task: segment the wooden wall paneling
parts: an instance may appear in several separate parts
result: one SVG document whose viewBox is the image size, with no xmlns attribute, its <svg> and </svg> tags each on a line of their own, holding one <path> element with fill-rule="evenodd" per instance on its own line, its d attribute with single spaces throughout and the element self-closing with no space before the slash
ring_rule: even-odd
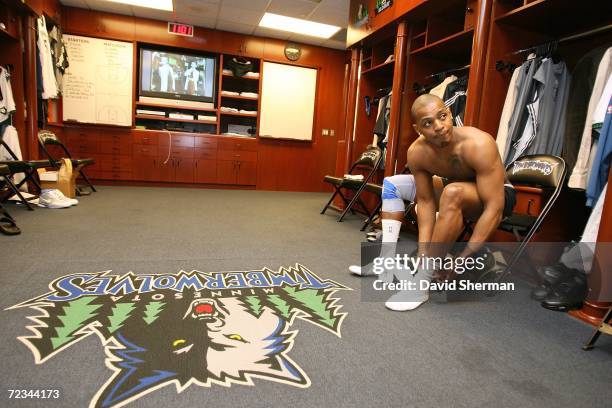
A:
<svg viewBox="0 0 612 408">
<path fill-rule="evenodd" d="M 348 82 L 348 88 L 346 104 L 346 113 L 344 125 L 344 133 L 343 137 L 344 149 L 344 156 L 342 157 L 341 166 L 337 165 L 335 174 L 340 177 L 349 170 L 352 160 L 352 154 L 353 136 L 356 126 L 356 111 L 358 104 L 357 98 L 359 82 L 359 74 L 361 59 L 361 55 L 358 49 L 351 50 L 350 71 Z M 338 152 L 341 152 L 340 146 L 338 146 Z"/>
<path fill-rule="evenodd" d="M 84 9 L 68 7 L 63 9 L 64 21 L 63 28 L 65 33 L 124 41 L 131 41 L 135 40 L 135 18 L 131 16 L 107 13 Z M 139 31 L 139 36 L 146 36 L 150 33 L 146 29 Z"/>
<path fill-rule="evenodd" d="M 429 2 L 426 0 L 402 0 L 393 2 L 391 6 L 377 15 L 375 11 L 376 0 L 351 0 L 349 11 L 349 24 L 347 34 L 347 46 L 353 46 L 358 42 L 384 28 L 394 21 L 400 18 L 410 11 Z M 367 8 L 369 16 L 369 23 L 358 26 L 356 25 L 359 8 L 363 5 Z"/>
<path fill-rule="evenodd" d="M 398 150 L 400 130 L 401 109 L 401 98 L 404 88 L 404 72 L 406 64 L 407 38 L 408 33 L 406 22 L 401 22 L 398 26 L 395 49 L 395 54 L 394 73 L 392 87 L 391 109 L 389 122 L 387 150 L 385 161 L 385 167 L 384 176 L 391 176 L 397 173 L 396 165 L 396 161 Z"/>
<path fill-rule="evenodd" d="M 492 7 L 492 0 L 479 0 L 476 10 L 476 18 L 474 24 L 474 31 L 472 47 L 472 55 L 470 63 L 470 70 L 467 88 L 468 92 L 465 109 L 464 122 L 467 126 L 472 126 L 478 123 L 478 117 L 481 100 L 482 87 L 484 76 L 486 57 L 487 43 L 489 35 L 490 20 Z M 465 20 L 471 19 L 471 13 L 466 16 Z"/>
<path fill-rule="evenodd" d="M 26 85 L 24 75 L 24 62 L 21 43 L 22 31 L 28 19 L 20 10 L 6 6 L 6 19 L 0 20 L 7 25 L 7 31 L 15 35 L 15 37 L 6 35 L 6 33 L 0 32 L 0 48 L 3 50 L 0 54 L 0 65 L 10 69 L 10 79 L 16 110 L 13 114 L 13 118 L 12 122 L 18 133 L 23 156 L 29 159 L 30 155 L 30 147 L 27 136 L 25 119 L 26 111 L 24 108 L 26 97 Z M 5 7 L 3 3 L 1 7 Z"/>
<path fill-rule="evenodd" d="M 27 159 L 35 160 L 39 158 L 38 141 L 38 128 L 37 121 L 38 117 L 37 102 L 37 92 L 36 85 L 37 81 L 36 70 L 36 19 L 32 16 L 25 16 L 23 23 L 24 47 L 24 82 L 25 92 L 24 99 L 26 110 L 25 118 L 26 136 L 26 149 Z"/>
<path fill-rule="evenodd" d="M 610 247 L 612 239 L 612 171 L 610 171 L 608 177 L 608 187 L 606 193 L 599 229 L 592 270 L 589 276 L 589 288 L 606 288 L 610 294 L 609 288 L 612 288 L 612 254 Z M 601 298 L 605 293 L 595 293 L 591 290 L 584 303 L 582 309 L 571 312 L 573 316 L 593 325 L 599 325 L 604 315 L 612 304 L 608 299 Z"/>
</svg>

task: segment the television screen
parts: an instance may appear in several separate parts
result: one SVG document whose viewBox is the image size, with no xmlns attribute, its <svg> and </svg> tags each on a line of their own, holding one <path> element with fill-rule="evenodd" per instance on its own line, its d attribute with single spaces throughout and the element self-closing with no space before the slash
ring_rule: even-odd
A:
<svg viewBox="0 0 612 408">
<path fill-rule="evenodd" d="M 209 102 L 213 102 L 215 94 L 215 84 L 216 58 L 212 56 L 188 54 L 178 51 L 169 51 L 141 48 L 140 53 L 140 95 L 163 98 Z"/>
</svg>

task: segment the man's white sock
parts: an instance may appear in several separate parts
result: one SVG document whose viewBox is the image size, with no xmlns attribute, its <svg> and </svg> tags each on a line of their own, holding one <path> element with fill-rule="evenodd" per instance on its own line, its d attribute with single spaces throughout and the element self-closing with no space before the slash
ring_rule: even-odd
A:
<svg viewBox="0 0 612 408">
<path fill-rule="evenodd" d="M 402 224 L 401 221 L 389 219 L 382 219 L 382 229 L 383 233 L 382 240 L 383 243 L 397 243 L 399 235 Z"/>
</svg>

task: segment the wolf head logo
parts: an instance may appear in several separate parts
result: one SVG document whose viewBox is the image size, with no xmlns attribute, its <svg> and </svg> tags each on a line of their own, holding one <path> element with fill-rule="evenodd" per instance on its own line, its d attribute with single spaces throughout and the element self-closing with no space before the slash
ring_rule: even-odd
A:
<svg viewBox="0 0 612 408">
<path fill-rule="evenodd" d="M 301 387 L 308 387 L 311 379 L 288 355 L 297 332 L 289 330 L 295 318 L 303 319 L 340 336 L 340 326 L 346 314 L 338 312 L 337 299 L 332 297 L 337 289 L 349 289 L 331 280 L 324 281 L 303 266 L 288 269 L 208 274 L 195 271 L 176 275 L 112 275 L 108 272 L 70 275 L 58 279 L 50 285 L 51 292 L 8 309 L 30 307 L 40 313 L 28 318 L 36 324 L 28 327 L 34 334 L 18 338 L 33 352 L 37 364 L 41 364 L 91 334 L 98 335 L 106 351 L 106 366 L 114 373 L 91 400 L 91 407 L 119 407 L 162 387 L 173 384 L 179 393 L 192 384 L 207 387 L 216 384 L 227 386 L 234 384 L 252 385 L 255 377 Z M 236 282 L 240 283 L 241 289 L 229 288 Z"/>
</svg>

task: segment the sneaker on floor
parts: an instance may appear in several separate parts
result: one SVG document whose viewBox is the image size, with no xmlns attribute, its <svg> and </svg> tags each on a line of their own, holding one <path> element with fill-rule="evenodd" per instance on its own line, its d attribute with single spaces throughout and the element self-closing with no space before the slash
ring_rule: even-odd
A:
<svg viewBox="0 0 612 408">
<path fill-rule="evenodd" d="M 67 208 L 73 205 L 67 201 L 63 199 L 55 193 L 58 190 L 43 190 L 40 195 L 38 205 L 39 207 L 55 209 L 63 208 Z"/>
<path fill-rule="evenodd" d="M 349 272 L 354 275 L 363 276 L 373 276 L 374 274 L 371 269 L 372 268 L 362 268 L 361 266 L 357 265 L 350 265 L 349 268 Z"/>
<path fill-rule="evenodd" d="M 55 191 L 57 196 L 61 199 L 68 202 L 69 203 L 73 206 L 78 204 L 79 203 L 77 199 L 70 198 L 65 196 L 61 191 L 62 190 L 53 190 Z"/>
<path fill-rule="evenodd" d="M 413 310 L 417 308 L 428 300 L 429 296 L 427 293 L 421 301 L 405 301 L 410 298 L 410 294 L 403 292 L 398 292 L 390 297 L 388 301 L 385 303 L 385 307 L 393 311 L 400 311 L 400 312 Z"/>
</svg>

